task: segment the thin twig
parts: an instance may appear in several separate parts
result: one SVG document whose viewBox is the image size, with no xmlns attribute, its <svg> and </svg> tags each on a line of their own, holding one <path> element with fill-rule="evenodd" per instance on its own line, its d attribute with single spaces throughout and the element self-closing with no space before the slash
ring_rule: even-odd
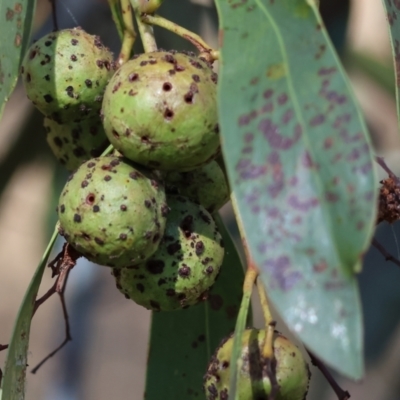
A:
<svg viewBox="0 0 400 400">
<path fill-rule="evenodd" d="M 41 297 L 35 301 L 34 308 L 32 313 L 32 317 L 34 316 L 38 308 L 47 300 L 54 294 L 56 293 L 56 290 L 58 278 L 54 283 L 52 287 Z"/>
<path fill-rule="evenodd" d="M 389 176 L 389 177 L 396 178 L 396 176 L 391 169 L 387 166 L 386 162 L 385 162 L 383 157 L 376 156 L 375 159 L 376 161 Z"/>
<path fill-rule="evenodd" d="M 311 359 L 312 364 L 318 368 L 324 376 L 327 381 L 331 387 L 334 391 L 338 398 L 338 400 L 347 400 L 351 397 L 348 391 L 343 390 L 336 381 L 327 368 L 316 356 L 307 349 L 306 349 Z"/>
<path fill-rule="evenodd" d="M 372 241 L 372 245 L 380 252 L 385 259 L 386 261 L 390 261 L 400 267 L 400 260 L 388 252 L 382 244 L 381 244 L 374 238 Z"/>
<path fill-rule="evenodd" d="M 39 369 L 44 364 L 64 347 L 68 342 L 72 340 L 72 335 L 71 337 L 69 318 L 66 305 L 65 298 L 65 290 L 67 281 L 71 267 L 65 271 L 65 278 L 63 278 L 63 282 L 62 291 L 58 292 L 62 307 L 65 325 L 65 338 L 61 344 L 54 350 L 49 354 L 38 364 L 31 370 L 32 374 L 35 374 Z M 61 277 L 61 273 L 56 282 L 56 284 Z"/>
<path fill-rule="evenodd" d="M 4 345 L 0 345 L 0 351 L 6 350 L 9 346 L 8 344 Z"/>
<path fill-rule="evenodd" d="M 49 0 L 51 4 L 52 14 L 53 25 L 53 29 L 54 31 L 58 31 L 59 29 L 58 21 L 57 17 L 57 13 L 56 0 Z"/>
</svg>

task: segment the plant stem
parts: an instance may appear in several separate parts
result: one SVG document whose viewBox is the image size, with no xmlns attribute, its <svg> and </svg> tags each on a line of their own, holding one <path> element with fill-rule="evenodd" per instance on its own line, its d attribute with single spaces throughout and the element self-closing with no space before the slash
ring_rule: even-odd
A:
<svg viewBox="0 0 400 400">
<path fill-rule="evenodd" d="M 238 370 L 238 361 L 240 356 L 242 345 L 242 339 L 245 328 L 252 291 L 258 272 L 250 265 L 248 265 L 243 285 L 243 295 L 236 323 L 230 363 L 231 366 L 230 371 L 229 398 L 233 400 L 237 400 L 236 390 L 239 371 Z"/>
<path fill-rule="evenodd" d="M 130 59 L 133 47 L 136 37 L 136 32 L 133 24 L 133 20 L 132 7 L 129 0 L 120 0 L 121 10 L 122 10 L 123 28 L 123 36 L 121 49 L 120 54 L 118 58 L 118 65 L 121 66 L 125 62 Z"/>
<path fill-rule="evenodd" d="M 273 341 L 274 329 L 277 323 L 273 320 L 265 290 L 264 286 L 261 280 L 260 275 L 257 278 L 257 288 L 264 317 L 266 329 L 266 337 L 263 348 L 262 353 L 263 357 L 273 359 L 274 357 L 273 345 Z"/>
<path fill-rule="evenodd" d="M 38 370 L 46 361 L 52 357 L 68 343 L 72 339 L 69 320 L 65 299 L 65 293 L 66 283 L 60 292 L 58 292 L 62 307 L 65 325 L 65 337 L 62 343 L 42 360 L 37 366 L 31 370 L 32 374 L 35 374 Z M 69 273 L 71 269 L 69 268 L 66 272 L 65 283 L 67 281 Z M 56 282 L 57 284 L 58 278 Z"/>
<path fill-rule="evenodd" d="M 312 353 L 307 349 L 306 349 L 310 357 L 312 364 L 318 368 L 324 376 L 328 382 L 331 387 L 334 391 L 338 398 L 338 400 L 347 400 L 351 397 L 348 391 L 343 390 L 338 384 L 334 378 L 324 364 Z"/>
<path fill-rule="evenodd" d="M 140 11 L 140 7 L 139 0 L 130 0 L 131 5 L 134 11 L 136 21 L 143 46 L 145 52 L 153 52 L 157 51 L 157 45 L 155 40 L 153 28 L 147 24 L 142 21 L 142 15 Z"/>
<path fill-rule="evenodd" d="M 400 267 L 400 260 L 388 252 L 385 248 L 378 240 L 374 238 L 372 241 L 372 245 L 380 252 L 385 259 L 385 261 L 390 261 L 399 267 Z"/>
<path fill-rule="evenodd" d="M 189 41 L 199 50 L 201 56 L 205 57 L 208 61 L 213 62 L 219 58 L 219 52 L 215 50 L 204 41 L 200 36 L 195 33 L 188 30 L 180 26 L 175 23 L 157 15 L 145 14 L 141 16 L 141 20 L 147 24 L 156 25 L 168 30 Z"/>
<path fill-rule="evenodd" d="M 124 32 L 124 26 L 121 9 L 120 4 L 120 0 L 108 0 L 108 3 L 111 11 L 112 17 L 113 20 L 116 26 L 117 31 L 121 41 L 123 40 Z"/>
<path fill-rule="evenodd" d="M 58 21 L 57 17 L 57 13 L 56 0 L 49 0 L 51 4 L 52 15 L 53 25 L 53 31 L 58 31 L 59 29 Z"/>
</svg>

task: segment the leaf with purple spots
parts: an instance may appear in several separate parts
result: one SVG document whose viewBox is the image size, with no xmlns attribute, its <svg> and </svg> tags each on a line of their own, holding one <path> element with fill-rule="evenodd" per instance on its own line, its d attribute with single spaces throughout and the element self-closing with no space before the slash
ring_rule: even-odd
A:
<svg viewBox="0 0 400 400">
<path fill-rule="evenodd" d="M 178 399 L 195 400 L 204 398 L 203 383 L 203 377 L 207 369 L 211 356 L 223 338 L 233 332 L 240 305 L 244 275 L 240 259 L 234 244 L 218 215 L 214 215 L 217 224 L 224 241 L 225 255 L 219 278 L 211 290 L 207 301 L 180 311 L 153 313 L 151 330 L 145 394 L 145 400 L 159 400 L 161 392 L 163 400 L 174 400 Z"/>
<path fill-rule="evenodd" d="M 382 0 L 384 7 L 386 12 L 387 20 L 389 27 L 390 39 L 394 64 L 394 68 L 396 81 L 396 89 L 397 111 L 399 122 L 400 120 L 400 101 L 399 97 L 400 79 L 400 1 L 394 0 Z"/>
<path fill-rule="evenodd" d="M 0 3 L 0 93 L 0 117 L 1 119 L 4 107 L 16 84 L 22 59 L 27 48 L 36 4 L 36 0 L 2 0 Z"/>
<path fill-rule="evenodd" d="M 257 265 L 268 294 L 287 324 L 314 353 L 342 374 L 357 379 L 363 375 L 362 318 L 355 272 L 360 269 L 363 254 L 369 246 L 376 218 L 375 173 L 367 131 L 346 76 L 326 32 L 313 1 L 301 0 L 281 1 L 267 0 L 216 0 L 220 18 L 221 64 L 219 87 L 219 108 L 224 157 L 232 189 L 237 201 L 237 209 L 251 254 Z"/>
</svg>

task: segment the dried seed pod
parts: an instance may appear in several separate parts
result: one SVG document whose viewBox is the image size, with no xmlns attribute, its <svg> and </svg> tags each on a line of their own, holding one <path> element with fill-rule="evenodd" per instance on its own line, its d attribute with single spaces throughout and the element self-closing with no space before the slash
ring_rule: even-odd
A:
<svg viewBox="0 0 400 400">
<path fill-rule="evenodd" d="M 101 122 L 98 117 L 83 119 L 81 122 L 60 124 L 47 118 L 44 118 L 44 126 L 46 130 L 46 140 L 56 158 L 65 166 L 67 170 L 72 171 L 78 168 L 81 163 L 91 158 L 100 156 L 103 151 L 107 148 L 109 142 L 106 136 Z"/>
<path fill-rule="evenodd" d="M 103 120 L 106 133 L 114 147 L 128 158 L 143 165 L 162 170 L 175 170 L 184 171 L 193 169 L 210 161 L 219 153 L 219 136 L 216 97 L 216 75 L 207 62 L 192 55 L 174 52 L 161 51 L 142 54 L 122 65 L 110 81 L 105 92 L 102 110 Z"/>
<path fill-rule="evenodd" d="M 207 291 L 214 283 L 223 261 L 224 251 L 222 240 L 215 223 L 209 213 L 202 207 L 181 196 L 172 196 L 167 198 L 170 211 L 167 218 L 167 222 L 164 236 L 157 251 L 145 262 L 133 268 L 125 268 L 113 271 L 117 284 L 118 289 L 127 297 L 146 308 L 157 311 L 171 311 L 195 304 L 205 299 Z"/>
<path fill-rule="evenodd" d="M 224 174 L 221 168 L 215 160 L 209 163 L 192 171 L 184 172 L 176 172 L 172 171 L 164 174 L 167 192 L 177 193 L 188 198 L 193 201 L 202 205 L 208 212 L 212 213 L 219 210 L 230 198 L 230 191 Z"/>
<path fill-rule="evenodd" d="M 98 115 L 100 109 L 105 87 L 114 71 L 114 64 L 111 52 L 101 44 L 99 37 L 90 35 L 80 28 L 73 28 L 51 33 L 38 40 L 28 50 L 24 58 L 21 69 L 22 80 L 28 97 L 41 112 L 49 118 L 61 123 L 77 122 L 89 116 Z"/>
<path fill-rule="evenodd" d="M 265 330 L 249 329 L 244 332 L 242 339 L 242 350 L 238 362 L 238 369 L 239 373 L 236 398 L 240 400 L 267 399 L 271 391 L 271 383 L 265 367 L 265 360 L 261 355 L 265 337 Z M 295 345 L 279 332 L 275 332 L 273 344 L 276 364 L 275 370 L 277 382 L 280 388 L 275 400 L 305 400 L 308 389 L 310 376 L 309 368 L 300 351 Z M 213 355 L 204 378 L 204 389 L 206 393 L 207 400 L 227 400 L 229 395 L 230 363 L 234 336 L 225 339 Z"/>
<path fill-rule="evenodd" d="M 63 190 L 59 199 L 58 212 L 61 233 L 72 246 L 90 260 L 99 264 L 120 268 L 140 263 L 150 257 L 157 249 L 165 229 L 167 208 L 164 187 L 162 183 L 154 179 L 153 175 L 143 168 L 138 168 L 126 160 L 116 157 L 100 157 L 84 162 L 70 178 Z"/>
</svg>

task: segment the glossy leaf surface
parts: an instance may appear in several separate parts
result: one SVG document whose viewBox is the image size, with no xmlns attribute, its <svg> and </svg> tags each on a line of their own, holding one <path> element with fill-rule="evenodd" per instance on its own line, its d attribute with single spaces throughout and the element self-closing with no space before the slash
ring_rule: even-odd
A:
<svg viewBox="0 0 400 400">
<path fill-rule="evenodd" d="M 396 77 L 396 87 L 397 113 L 400 121 L 400 100 L 399 96 L 400 78 L 399 73 L 400 75 L 400 2 L 395 0 L 382 0 L 386 12 L 389 29 L 394 64 L 394 68 Z"/>
<path fill-rule="evenodd" d="M 224 227 L 220 218 L 215 217 L 225 242 L 225 256 L 219 277 L 211 292 L 207 301 L 185 310 L 178 311 L 153 313 L 146 384 L 145 399 L 150 400 L 204 399 L 203 386 L 203 379 L 209 360 L 223 338 L 233 332 L 242 295 L 242 287 L 244 275 L 240 259 L 233 243 Z"/>
<path fill-rule="evenodd" d="M 338 371 L 357 380 L 363 373 L 362 320 L 358 289 L 354 272 L 360 269 L 362 256 L 369 245 L 376 217 L 375 172 L 367 132 L 347 79 L 329 40 L 313 1 L 300 0 L 282 1 L 258 0 L 216 0 L 220 18 L 221 63 L 219 89 L 219 107 L 224 156 L 231 185 L 237 199 L 238 209 L 250 251 L 260 271 L 267 293 L 288 325 L 313 352 Z"/>
<path fill-rule="evenodd" d="M 3 112 L 4 107 L 16 84 L 22 59 L 29 42 L 31 28 L 36 4 L 36 0 L 1 0 L 0 3 L 0 119 Z"/>
</svg>

